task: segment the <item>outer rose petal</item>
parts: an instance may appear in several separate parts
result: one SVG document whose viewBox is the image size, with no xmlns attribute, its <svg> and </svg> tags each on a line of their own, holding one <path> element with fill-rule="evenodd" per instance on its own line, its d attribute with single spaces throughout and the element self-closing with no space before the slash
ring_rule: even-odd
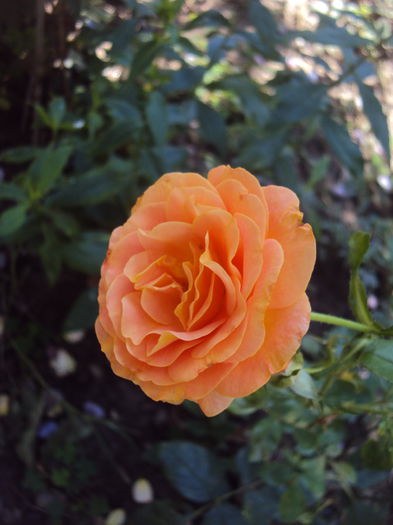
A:
<svg viewBox="0 0 393 525">
<path fill-rule="evenodd" d="M 216 392 L 211 392 L 209 395 L 199 401 L 200 407 L 206 416 L 211 417 L 217 415 L 226 409 L 230 405 L 234 398 L 227 397 L 220 394 Z"/>
<path fill-rule="evenodd" d="M 268 311 L 265 318 L 266 334 L 265 341 L 256 355 L 240 363 L 223 381 L 215 390 L 222 395 L 236 397 L 243 397 L 257 390 L 269 380 L 272 374 L 280 372 L 285 369 L 299 347 L 302 338 L 308 329 L 310 314 L 310 305 L 307 297 L 304 293 L 298 302 L 285 309 L 279 310 L 275 309 Z"/>
<path fill-rule="evenodd" d="M 279 281 L 274 291 L 271 303 L 271 308 L 282 308 L 288 306 L 294 302 L 301 296 L 309 282 L 315 264 L 316 254 L 315 239 L 310 225 L 301 223 L 303 214 L 299 210 L 299 201 L 296 195 L 289 189 L 276 186 L 268 186 L 263 188 L 269 209 L 269 222 L 268 237 L 277 239 L 283 247 L 285 258 L 284 266 L 281 273 Z"/>
<path fill-rule="evenodd" d="M 99 288 L 99 316 L 96 323 L 97 338 L 115 373 L 136 383 L 152 399 L 178 404 L 187 399 L 197 402 L 206 416 L 214 416 L 227 408 L 233 399 L 253 392 L 264 384 L 274 374 L 283 370 L 295 353 L 309 324 L 310 308 L 305 291 L 315 259 L 315 242 L 310 226 L 302 224 L 298 199 L 290 190 L 274 186 L 262 187 L 254 176 L 244 169 L 221 166 L 210 171 L 207 179 L 195 173 L 172 173 L 164 175 L 139 198 L 129 219 L 112 233 L 106 258 L 102 266 Z"/>
</svg>

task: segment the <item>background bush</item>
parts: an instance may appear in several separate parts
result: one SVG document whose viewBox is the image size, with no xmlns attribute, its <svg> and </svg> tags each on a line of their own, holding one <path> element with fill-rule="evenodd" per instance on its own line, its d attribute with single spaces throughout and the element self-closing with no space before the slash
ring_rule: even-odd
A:
<svg viewBox="0 0 393 525">
<path fill-rule="evenodd" d="M 392 395 L 393 364 L 390 347 L 378 346 L 377 362 L 366 353 L 355 362 L 345 359 L 355 343 L 345 329 L 309 333 L 291 370 L 254 395 L 234 403 L 229 412 L 207 421 L 191 404 L 181 408 L 150 402 L 133 386 L 111 375 L 90 329 L 96 315 L 96 286 L 110 231 L 125 220 L 137 196 L 162 173 L 179 170 L 204 172 L 218 164 L 240 165 L 267 182 L 288 186 L 298 192 L 307 221 L 312 224 L 318 241 L 318 263 L 311 286 L 313 309 L 347 316 L 348 240 L 352 232 L 362 229 L 374 235 L 360 274 L 366 286 L 368 303 L 379 323 L 393 324 L 392 268 L 393 252 L 392 186 L 388 124 L 392 104 L 386 88 L 393 79 L 387 66 L 392 58 L 391 14 L 384 3 L 363 1 L 339 7 L 330 2 L 301 2 L 296 18 L 289 2 L 228 2 L 63 0 L 49 2 L 21 0 L 8 5 L 0 23 L 1 35 L 0 110 L 3 120 L 0 196 L 3 211 L 0 217 L 2 303 L 4 331 L 1 364 L 5 376 L 0 399 L 5 495 L 0 505 L 4 523 L 112 523 L 114 508 L 125 509 L 127 523 L 267 524 L 272 523 L 388 523 L 392 515 L 388 474 L 393 462 Z M 137 478 L 147 478 L 154 488 L 154 501 L 142 506 L 130 494 Z"/>
</svg>

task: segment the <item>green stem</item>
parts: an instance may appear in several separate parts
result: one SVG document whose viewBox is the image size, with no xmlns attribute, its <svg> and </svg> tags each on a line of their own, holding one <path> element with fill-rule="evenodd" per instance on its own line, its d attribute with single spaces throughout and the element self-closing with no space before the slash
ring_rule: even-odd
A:
<svg viewBox="0 0 393 525">
<path fill-rule="evenodd" d="M 310 317 L 312 321 L 334 325 L 348 328 L 352 330 L 363 332 L 374 332 L 376 331 L 374 327 L 361 323 L 336 316 L 322 313 L 312 312 Z"/>
</svg>

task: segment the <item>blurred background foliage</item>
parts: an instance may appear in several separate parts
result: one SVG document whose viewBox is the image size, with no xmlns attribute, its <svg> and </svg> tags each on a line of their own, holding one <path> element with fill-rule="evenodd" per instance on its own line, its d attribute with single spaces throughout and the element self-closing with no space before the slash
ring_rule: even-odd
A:
<svg viewBox="0 0 393 525">
<path fill-rule="evenodd" d="M 392 72 L 393 44 L 392 28 L 393 6 L 383 0 L 350 2 L 335 0 L 152 0 L 19 0 L 2 9 L 0 47 L 0 138 L 1 325 L 2 330 L 0 411 L 2 467 L 0 502 L 2 524 L 149 524 L 255 525 L 287 523 L 318 524 L 388 524 L 393 518 L 389 472 L 393 465 L 392 389 L 393 367 L 391 343 L 378 341 L 376 359 L 366 353 L 352 360 L 352 348 L 362 344 L 342 328 L 323 332 L 313 326 L 290 370 L 250 398 L 235 402 L 229 412 L 207 421 L 194 406 L 173 407 L 149 401 L 133 386 L 111 375 L 91 329 L 96 315 L 96 286 L 110 231 L 125 220 L 137 196 L 162 173 L 175 170 L 204 172 L 218 164 L 242 165 L 264 181 L 287 186 L 298 192 L 307 221 L 312 224 L 318 241 L 318 262 L 310 290 L 314 310 L 347 315 L 349 235 L 360 229 L 370 232 L 373 238 L 360 274 L 366 287 L 365 299 L 377 322 L 393 324 L 393 199 L 389 131 L 393 124 Z"/>
</svg>

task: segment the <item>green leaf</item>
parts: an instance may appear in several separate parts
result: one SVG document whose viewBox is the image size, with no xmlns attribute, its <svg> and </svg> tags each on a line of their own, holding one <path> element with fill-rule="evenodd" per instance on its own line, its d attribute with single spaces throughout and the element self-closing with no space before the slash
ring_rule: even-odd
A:
<svg viewBox="0 0 393 525">
<path fill-rule="evenodd" d="M 177 513 L 174 509 L 173 502 L 159 500 L 143 506 L 144 507 L 138 509 L 132 516 L 132 525 L 190 525 L 187 519 L 183 516 Z"/>
<path fill-rule="evenodd" d="M 184 67 L 171 73 L 170 80 L 167 84 L 164 84 L 162 88 L 163 92 L 167 94 L 173 98 L 173 95 L 176 94 L 188 92 L 194 90 L 201 81 L 205 72 L 205 68 L 201 66 L 194 67 Z"/>
<path fill-rule="evenodd" d="M 266 49 L 266 56 L 276 60 L 280 60 L 280 56 L 274 46 L 282 40 L 275 19 L 269 10 L 258 0 L 249 0 L 249 21 L 256 28 L 258 35 L 260 41 Z"/>
<path fill-rule="evenodd" d="M 104 259 L 108 246 L 108 238 L 107 234 L 96 232 L 85 232 L 69 243 L 64 249 L 65 262 L 74 270 L 96 276 L 99 274 L 101 265 Z"/>
<path fill-rule="evenodd" d="M 72 237 L 78 233 L 79 227 L 78 222 L 74 216 L 70 214 L 58 209 L 54 210 L 52 209 L 48 209 L 48 213 L 50 213 L 52 219 L 54 224 L 59 231 L 63 233 L 68 237 Z"/>
<path fill-rule="evenodd" d="M 356 232 L 351 237 L 349 243 L 349 258 L 350 274 L 349 297 L 350 306 L 356 319 L 361 322 L 374 327 L 375 325 L 367 305 L 367 296 L 365 288 L 359 275 L 359 269 L 365 255 L 369 247 L 370 241 L 370 235 L 364 232 Z"/>
<path fill-rule="evenodd" d="M 279 494 L 276 488 L 270 487 L 263 487 L 261 490 L 247 491 L 244 498 L 244 514 L 249 525 L 261 525 L 270 523 L 272 519 L 276 514 L 278 507 Z"/>
<path fill-rule="evenodd" d="M 214 456 L 204 447 L 188 442 L 174 441 L 161 444 L 159 450 L 159 455 L 165 469 L 167 475 L 173 485 L 183 496 L 191 501 L 201 503 L 206 502 L 220 495 L 229 489 L 226 482 L 217 466 Z"/>
<path fill-rule="evenodd" d="M 116 57 L 124 52 L 124 51 L 130 44 L 137 30 L 139 21 L 134 18 L 131 19 L 125 19 L 118 23 L 115 28 L 113 32 L 109 35 L 108 40 L 112 42 L 112 47 L 109 52 L 110 57 Z"/>
<path fill-rule="evenodd" d="M 236 93 L 240 100 L 245 113 L 248 118 L 255 121 L 261 127 L 265 125 L 269 118 L 270 111 L 262 99 L 260 87 L 248 78 L 243 76 L 231 76 L 210 85 L 212 89 L 221 89 Z"/>
<path fill-rule="evenodd" d="M 389 470 L 393 468 L 393 453 L 392 449 L 385 440 L 381 440 L 369 439 L 362 445 L 361 452 L 362 459 L 364 464 L 368 469 L 373 470 L 378 470 L 385 471 Z"/>
<path fill-rule="evenodd" d="M 314 381 L 308 372 L 302 369 L 295 375 L 291 376 L 291 389 L 297 394 L 302 397 L 309 399 L 318 399 L 318 391 Z"/>
<path fill-rule="evenodd" d="M 0 199 L 5 200 L 22 201 L 27 199 L 27 195 L 23 189 L 15 184 L 10 182 L 0 182 Z"/>
<path fill-rule="evenodd" d="M 72 306 L 65 320 L 63 327 L 63 331 L 65 332 L 73 330 L 82 330 L 90 328 L 93 326 L 98 314 L 98 305 L 97 300 L 98 290 L 96 287 L 92 287 L 84 290 Z"/>
<path fill-rule="evenodd" d="M 303 459 L 300 465 L 302 470 L 303 474 L 300 479 L 302 484 L 305 489 L 310 491 L 314 495 L 316 499 L 321 499 L 325 492 L 325 486 L 326 482 L 325 478 L 326 460 L 324 456 L 320 456 L 313 458 L 307 459 Z"/>
<path fill-rule="evenodd" d="M 360 355 L 360 363 L 379 376 L 393 383 L 393 341 L 384 339 L 375 339 L 370 341 L 366 348 L 366 351 Z"/>
<path fill-rule="evenodd" d="M 122 189 L 127 181 L 125 174 L 111 169 L 110 161 L 106 166 L 93 169 L 82 175 L 77 176 L 75 175 L 69 178 L 66 185 L 57 191 L 48 199 L 48 203 L 52 206 L 71 207 L 76 207 L 96 204 L 102 202 L 119 193 Z"/>
<path fill-rule="evenodd" d="M 281 518 L 284 523 L 291 523 L 297 520 L 298 517 L 303 513 L 306 508 L 306 502 L 304 493 L 300 486 L 295 484 L 288 487 L 284 492 L 281 497 L 279 505 L 279 510 Z"/>
<path fill-rule="evenodd" d="M 27 204 L 23 203 L 7 209 L 0 216 L 0 236 L 5 236 L 10 235 L 14 233 L 21 228 L 24 223 L 26 219 L 27 213 Z"/>
<path fill-rule="evenodd" d="M 120 121 L 125 120 L 128 122 L 129 126 L 136 130 L 141 128 L 143 124 L 142 118 L 139 110 L 134 106 L 125 100 L 112 98 L 105 99 L 105 102 L 109 110 L 109 113 L 115 121 Z"/>
<path fill-rule="evenodd" d="M 154 59 L 161 50 L 164 44 L 155 41 L 151 41 L 141 45 L 136 53 L 133 58 L 131 65 L 131 77 L 133 78 L 137 76 L 142 74 L 152 63 Z"/>
<path fill-rule="evenodd" d="M 41 105 L 37 104 L 34 107 L 43 124 L 45 124 L 47 127 L 52 128 L 52 124 L 51 119 L 49 114 Z"/>
<path fill-rule="evenodd" d="M 64 99 L 60 97 L 54 97 L 49 104 L 49 113 L 51 124 L 52 129 L 56 131 L 60 125 L 63 121 L 66 111 L 66 107 Z"/>
<path fill-rule="evenodd" d="M 295 123 L 309 117 L 321 110 L 326 101 L 326 86 L 303 81 L 293 78 L 291 81 L 278 89 L 278 106 L 273 113 L 272 120 L 275 122 Z"/>
<path fill-rule="evenodd" d="M 370 44 L 371 41 L 354 34 L 349 33 L 345 28 L 331 25 L 333 26 L 319 26 L 316 31 L 294 31 L 285 36 L 288 38 L 302 38 L 310 42 L 320 43 L 320 44 L 337 46 L 343 48 L 348 47 L 352 48 Z"/>
<path fill-rule="evenodd" d="M 204 518 L 201 525 L 247 525 L 248 522 L 243 517 L 241 512 L 238 507 L 230 504 L 223 504 L 215 507 L 210 510 L 206 513 Z"/>
<path fill-rule="evenodd" d="M 62 257 L 63 259 L 62 249 L 63 245 L 58 238 L 54 230 L 45 225 L 44 230 L 44 241 L 39 247 L 39 252 L 48 280 L 51 285 L 54 285 L 59 276 L 62 264 Z"/>
<path fill-rule="evenodd" d="M 363 158 L 357 145 L 353 143 L 346 128 L 328 117 L 324 117 L 321 122 L 322 131 L 332 151 L 336 156 L 354 175 L 361 176 L 363 169 Z"/>
<path fill-rule="evenodd" d="M 184 26 L 184 30 L 186 31 L 201 27 L 206 27 L 217 26 L 228 27 L 230 24 L 228 20 L 217 10 L 209 10 L 203 12 L 194 18 Z"/>
<path fill-rule="evenodd" d="M 384 150 L 386 155 L 388 164 L 390 164 L 390 152 L 389 133 L 386 116 L 383 112 L 381 104 L 376 96 L 375 96 L 373 88 L 359 81 L 357 83 L 363 104 L 363 110 L 371 125 L 374 134 L 380 143 Z"/>
<path fill-rule="evenodd" d="M 69 146 L 60 146 L 55 149 L 51 144 L 37 157 L 30 167 L 27 174 L 31 180 L 34 188 L 34 197 L 40 197 L 48 192 L 60 176 L 72 152 L 72 148 Z"/>
<path fill-rule="evenodd" d="M 146 116 L 150 131 L 154 139 L 155 144 L 160 145 L 158 146 L 165 144 L 168 131 L 168 108 L 164 97 L 159 91 L 153 91 L 149 97 L 146 106 Z"/>
<path fill-rule="evenodd" d="M 353 466 L 347 462 L 341 461 L 337 462 L 332 462 L 332 467 L 337 477 L 339 482 L 343 487 L 345 489 L 347 489 L 356 482 L 356 472 Z"/>
<path fill-rule="evenodd" d="M 113 152 L 131 142 L 133 135 L 134 128 L 133 123 L 126 120 L 122 121 L 119 121 L 113 124 L 110 128 L 105 130 L 97 137 L 96 137 L 92 146 L 92 156 L 99 156 L 106 155 Z"/>
<path fill-rule="evenodd" d="M 353 501 L 346 511 L 342 521 L 341 520 L 342 525 L 378 525 L 387 524 L 389 521 L 389 516 L 388 501 L 384 502 L 375 502 Z"/>
<path fill-rule="evenodd" d="M 197 111 L 201 134 L 202 139 L 208 143 L 216 147 L 216 148 L 221 155 L 225 156 L 227 148 L 227 136 L 225 120 L 220 114 L 207 105 L 201 102 L 198 102 Z"/>
<path fill-rule="evenodd" d="M 287 128 L 281 128 L 268 134 L 263 138 L 259 138 L 255 139 L 243 148 L 241 148 L 241 153 L 236 157 L 235 162 L 238 165 L 247 167 L 248 169 L 261 170 L 272 165 L 276 158 L 279 154 L 284 145 L 288 132 Z"/>
<path fill-rule="evenodd" d="M 41 149 L 33 147 L 25 146 L 21 146 L 19 147 L 3 151 L 0 155 L 0 160 L 4 162 L 11 163 L 22 163 L 30 161 L 34 159 Z"/>
<path fill-rule="evenodd" d="M 250 448 L 249 457 L 251 462 L 255 462 L 263 460 L 268 460 L 271 455 L 276 451 L 279 446 L 283 432 L 283 427 L 279 422 L 271 418 L 266 417 L 255 423 L 250 431 L 249 444 Z"/>
</svg>

